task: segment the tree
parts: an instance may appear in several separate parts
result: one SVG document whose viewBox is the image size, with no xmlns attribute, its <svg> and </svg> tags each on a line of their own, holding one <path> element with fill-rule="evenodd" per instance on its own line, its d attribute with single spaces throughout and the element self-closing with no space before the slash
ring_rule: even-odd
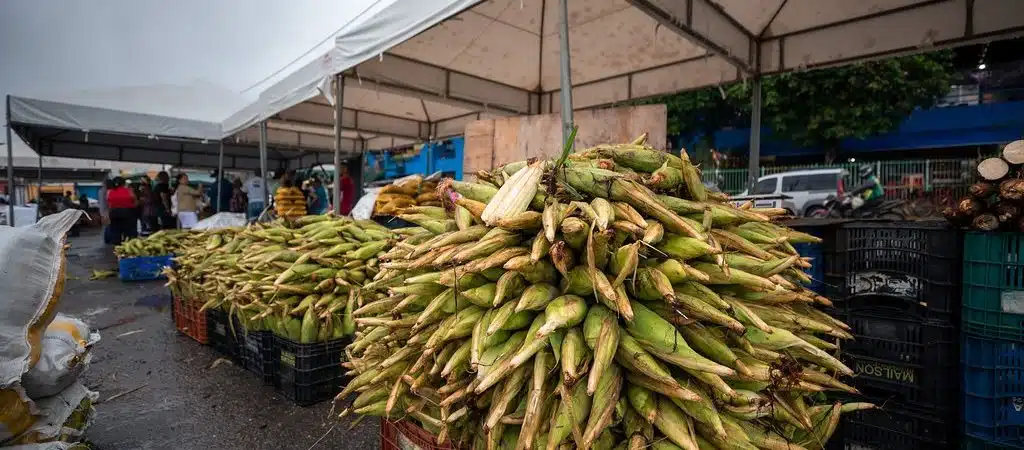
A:
<svg viewBox="0 0 1024 450">
<path fill-rule="evenodd" d="M 934 106 L 935 102 L 949 91 L 952 74 L 951 52 L 943 51 L 927 54 L 888 59 L 827 69 L 788 73 L 765 78 L 763 88 L 763 122 L 771 128 L 774 137 L 789 140 L 799 145 L 818 147 L 830 153 L 838 151 L 840 141 L 848 137 L 861 138 L 893 131 L 916 109 Z"/>
<path fill-rule="evenodd" d="M 667 127 L 668 135 L 701 136 L 703 140 L 701 148 L 696 149 L 698 161 L 704 162 L 707 158 L 706 150 L 714 148 L 714 135 L 716 131 L 730 127 L 749 125 L 749 95 L 742 84 L 714 86 L 687 92 L 657 97 L 644 101 L 645 104 L 666 104 L 668 120 Z"/>
<path fill-rule="evenodd" d="M 795 72 L 765 77 L 762 86 L 763 103 L 762 120 L 772 131 L 773 138 L 789 140 L 799 145 L 818 147 L 828 152 L 837 152 L 841 139 L 852 137 L 861 138 L 892 131 L 916 109 L 932 107 L 936 100 L 948 92 L 952 76 L 952 52 L 941 51 L 928 54 L 895 58 L 826 69 Z M 668 133 L 686 136 L 702 135 L 708 148 L 714 146 L 714 133 L 724 128 L 749 126 L 751 88 L 749 83 L 737 83 L 654 98 L 644 103 L 666 103 L 668 111 Z"/>
</svg>

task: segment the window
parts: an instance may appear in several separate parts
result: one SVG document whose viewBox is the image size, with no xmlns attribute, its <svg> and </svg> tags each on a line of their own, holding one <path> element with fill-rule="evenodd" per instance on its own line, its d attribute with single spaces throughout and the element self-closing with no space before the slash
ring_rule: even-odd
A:
<svg viewBox="0 0 1024 450">
<path fill-rule="evenodd" d="M 775 193 L 776 188 L 778 180 L 778 178 L 769 178 L 758 181 L 751 195 L 760 195 L 771 194 Z"/>
<path fill-rule="evenodd" d="M 831 191 L 837 189 L 837 174 L 831 173 L 825 174 L 805 175 L 784 177 L 782 180 L 782 192 L 807 191 Z"/>
</svg>

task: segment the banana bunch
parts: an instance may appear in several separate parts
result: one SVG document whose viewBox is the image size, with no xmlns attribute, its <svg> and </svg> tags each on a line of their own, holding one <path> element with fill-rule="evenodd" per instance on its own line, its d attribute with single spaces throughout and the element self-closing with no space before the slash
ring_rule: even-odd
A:
<svg viewBox="0 0 1024 450">
<path fill-rule="evenodd" d="M 357 331 L 344 363 L 354 377 L 337 398 L 357 393 L 352 406 L 341 413 L 411 419 L 457 448 L 490 449 L 823 449 L 843 413 L 876 407 L 864 402 L 822 401 L 824 392 L 858 393 L 837 377 L 854 373 L 833 355 L 839 340 L 851 338 L 848 326 L 816 308 L 830 305 L 829 300 L 803 287 L 810 261 L 797 253 L 792 244 L 819 239 L 770 222 L 784 210 L 732 206 L 700 185 L 700 173 L 687 159 L 646 147 L 642 138 L 630 144 L 598 146 L 555 162 L 514 163 L 479 175 L 479 183 L 443 181 L 440 190 L 454 212 L 443 218 L 437 210 L 407 218 L 420 225 L 381 257 L 380 272 L 362 290 L 354 313 Z"/>
<path fill-rule="evenodd" d="M 282 186 L 277 189 L 274 196 L 275 207 L 278 217 L 289 218 L 295 218 L 307 215 L 305 197 L 300 189 L 296 187 L 286 187 Z"/>
<path fill-rule="evenodd" d="M 184 237 L 188 234 L 188 230 L 162 230 L 143 238 L 130 239 L 115 247 L 114 250 L 115 255 L 121 258 L 147 256 L 161 256 L 175 254 L 180 250 Z"/>
<path fill-rule="evenodd" d="M 422 177 L 416 176 L 383 187 L 376 200 L 374 207 L 374 216 L 389 215 L 394 216 L 405 212 L 409 208 L 419 206 L 432 206 L 437 207 L 441 204 L 436 192 L 437 182 L 423 181 Z"/>
<path fill-rule="evenodd" d="M 321 342 L 353 334 L 355 326 L 350 313 L 354 309 L 359 286 L 378 273 L 378 256 L 390 249 L 397 234 L 371 221 L 356 221 L 349 218 L 326 215 L 300 217 L 295 220 L 280 220 L 267 224 L 255 224 L 246 228 L 217 230 L 198 233 L 198 242 L 176 258 L 177 268 L 167 270 L 170 285 L 186 298 L 203 299 L 202 309 L 221 308 L 239 317 L 241 323 L 249 330 L 268 330 L 299 343 Z"/>
</svg>

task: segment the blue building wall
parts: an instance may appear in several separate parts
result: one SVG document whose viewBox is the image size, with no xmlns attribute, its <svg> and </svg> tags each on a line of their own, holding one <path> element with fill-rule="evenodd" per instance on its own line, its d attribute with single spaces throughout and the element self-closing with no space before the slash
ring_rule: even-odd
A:
<svg viewBox="0 0 1024 450">
<path fill-rule="evenodd" d="M 1024 138 L 1024 101 L 943 107 L 915 111 L 896 131 L 863 139 L 846 139 L 841 142 L 842 152 L 864 152 L 969 146 L 1002 143 Z M 762 156 L 798 156 L 820 154 L 821 149 L 797 146 L 787 141 L 772 139 L 770 129 L 763 127 L 761 150 Z M 750 141 L 750 128 L 718 131 L 715 135 L 715 147 L 720 150 L 748 149 Z M 696 148 L 698 137 L 678 139 L 677 144 L 690 149 Z"/>
<path fill-rule="evenodd" d="M 367 162 L 372 167 L 379 163 L 384 172 L 383 179 L 391 179 L 416 174 L 427 175 L 438 171 L 454 173 L 454 179 L 461 180 L 463 176 L 463 159 L 464 137 L 456 137 L 436 142 L 432 142 L 424 146 L 420 153 L 411 158 L 401 161 L 395 159 L 388 152 L 376 152 L 367 154 Z"/>
</svg>

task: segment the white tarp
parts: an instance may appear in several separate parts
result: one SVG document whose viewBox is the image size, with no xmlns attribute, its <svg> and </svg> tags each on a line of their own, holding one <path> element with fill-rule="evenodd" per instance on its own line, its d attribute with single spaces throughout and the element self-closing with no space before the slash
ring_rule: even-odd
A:
<svg viewBox="0 0 1024 450">
<path fill-rule="evenodd" d="M 831 66 L 1024 35 L 1024 0 L 567 0 L 574 109 L 597 108 L 679 91 L 734 82 L 757 75 Z M 312 62 L 297 68 L 261 94 L 259 101 L 223 123 L 226 132 L 240 131 L 260 120 L 274 116 L 282 130 L 298 123 L 324 126 L 318 134 L 332 136 L 333 110 L 320 95 L 330 96 L 330 77 L 343 72 L 345 81 L 343 125 L 346 132 L 396 136 L 422 140 L 461 134 L 467 122 L 493 115 L 554 113 L 560 111 L 559 0 L 381 0 L 354 22 L 341 28 L 333 47 Z M 317 133 L 295 132 L 280 138 L 305 142 Z M 330 149 L 334 142 L 330 138 L 313 148 Z"/>
<path fill-rule="evenodd" d="M 245 97 L 215 86 L 199 83 L 190 85 L 155 85 L 49 94 L 31 97 L 10 96 L 10 119 L 12 123 L 34 125 L 88 132 L 105 132 L 158 137 L 186 138 L 216 141 L 224 137 L 220 122 L 250 102 Z"/>
<path fill-rule="evenodd" d="M 335 46 L 326 53 L 292 73 L 260 94 L 259 99 L 223 122 L 225 133 L 232 134 L 293 106 L 320 95 L 327 97 L 329 103 L 333 104 L 333 93 L 331 87 L 331 77 L 371 58 L 378 57 L 391 48 L 411 38 L 441 21 L 478 2 L 478 0 L 422 0 L 416 1 L 380 0 L 339 31 L 335 38 Z"/>
</svg>

